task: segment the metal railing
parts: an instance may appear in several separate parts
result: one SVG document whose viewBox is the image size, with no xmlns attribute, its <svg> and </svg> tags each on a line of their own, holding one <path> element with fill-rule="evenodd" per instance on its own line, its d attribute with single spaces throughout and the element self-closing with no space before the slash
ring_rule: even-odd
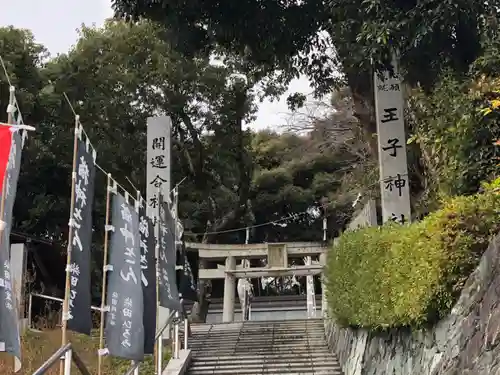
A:
<svg viewBox="0 0 500 375">
<path fill-rule="evenodd" d="M 36 297 L 61 303 L 63 303 L 63 299 L 61 298 L 35 293 L 30 293 L 29 295 L 28 308 L 28 328 L 31 329 L 32 327 L 32 313 L 33 297 Z M 91 306 L 91 309 L 97 311 L 101 311 L 101 307 Z"/>
<path fill-rule="evenodd" d="M 137 361 L 132 361 L 132 364 L 125 374 L 126 375 L 133 375 L 131 374 L 138 375 L 139 373 L 139 367 L 141 362 Z"/>
<path fill-rule="evenodd" d="M 172 311 L 162 326 L 155 334 L 155 340 L 157 343 L 157 354 L 156 373 L 159 375 L 163 372 L 163 341 L 162 336 L 165 330 L 174 322 L 174 352 L 172 358 L 179 358 L 179 354 L 181 345 L 179 330 L 179 325 L 181 321 L 184 323 L 184 335 L 183 346 L 186 350 L 188 346 L 189 324 L 185 311 L 179 312 Z M 83 375 L 91 375 L 79 357 L 72 349 L 71 343 L 68 343 L 57 351 L 37 370 L 32 375 L 42 375 L 58 361 L 64 359 L 65 363 L 64 370 L 64 375 L 70 375 L 71 363 L 72 360 Z M 32 301 L 33 297 L 37 297 L 62 303 L 64 299 L 35 293 L 30 293 L 29 297 L 28 318 L 28 327 L 31 328 L 32 324 Z M 141 362 L 132 360 L 132 364 L 124 375 L 138 375 Z M 91 306 L 92 310 L 100 311 L 100 307 Z M 182 320 L 180 319 L 182 313 Z"/>
<path fill-rule="evenodd" d="M 184 309 L 184 305 L 181 299 L 182 310 L 175 313 L 176 322 L 174 326 L 174 352 L 172 358 L 178 359 L 180 355 L 180 350 L 181 346 L 179 325 L 181 321 L 184 323 L 184 338 L 183 345 L 184 349 L 188 348 L 189 324 L 188 317 L 186 312 Z"/>
<path fill-rule="evenodd" d="M 155 334 L 155 340 L 157 343 L 157 353 L 158 353 L 157 357 L 156 370 L 156 374 L 161 375 L 163 368 L 163 344 L 162 335 L 165 330 L 172 322 L 175 316 L 175 312 L 172 311 L 163 325 Z M 141 362 L 137 361 L 132 361 L 131 365 L 124 375 L 133 375 L 131 374 L 138 375 L 139 373 L 139 369 Z"/>
<path fill-rule="evenodd" d="M 163 367 L 162 369 L 163 363 L 163 341 L 162 337 L 161 337 L 166 328 L 169 327 L 175 316 L 175 312 L 173 311 L 172 311 L 164 324 L 157 332 L 155 336 L 155 340 L 157 343 L 157 362 L 156 373 L 159 375 L 162 373 Z"/>
<path fill-rule="evenodd" d="M 64 375 L 70 375 L 71 369 L 71 363 L 74 362 L 74 363 L 82 375 L 91 375 L 91 374 L 83 362 L 79 357 L 76 352 L 73 351 L 71 343 L 68 343 L 55 352 L 44 364 L 33 373 L 33 375 L 42 375 L 46 373 L 51 367 L 60 361 L 64 357 Z"/>
</svg>

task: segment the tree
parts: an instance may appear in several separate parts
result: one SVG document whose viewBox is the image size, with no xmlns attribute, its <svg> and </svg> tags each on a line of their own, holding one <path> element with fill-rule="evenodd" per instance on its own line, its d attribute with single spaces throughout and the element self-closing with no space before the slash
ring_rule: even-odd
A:
<svg viewBox="0 0 500 375">
<path fill-rule="evenodd" d="M 360 135 L 362 131 L 358 120 L 353 116 L 352 101 L 348 87 L 332 93 L 330 103 L 322 103 L 322 109 L 326 109 L 326 113 L 319 117 L 306 111 L 304 115 L 297 114 L 292 117 L 285 133 L 280 134 L 270 131 L 262 131 L 254 135 L 252 143 L 252 153 L 255 166 L 252 193 L 252 210 L 256 222 L 278 220 L 289 215 L 290 219 L 280 224 L 256 228 L 252 237 L 255 241 L 300 241 L 307 240 L 316 241 L 322 238 L 322 217 L 326 214 L 329 224 L 328 233 L 332 235 L 341 231 L 352 213 L 352 203 L 359 192 L 369 196 L 374 190 L 373 181 L 377 182 L 376 172 L 369 154 L 368 145 Z"/>
<path fill-rule="evenodd" d="M 15 214 L 16 229 L 63 243 L 67 238 L 67 219 L 69 211 L 71 162 L 74 115 L 65 98 L 69 97 L 98 153 L 98 164 L 124 186 L 128 176 L 141 191 L 145 191 L 146 117 L 156 113 L 166 113 L 173 119 L 173 182 L 187 178 L 182 186 L 180 208 L 182 218 L 189 218 L 190 230 L 203 233 L 217 232 L 240 224 L 246 214 L 252 174 L 252 162 L 248 152 L 249 135 L 241 126 L 255 114 L 256 86 L 263 76 L 259 67 L 225 53 L 223 63 L 212 63 L 208 57 L 200 55 L 187 58 L 174 51 L 164 39 L 165 29 L 146 21 L 131 25 L 124 22 L 110 22 L 100 29 L 83 27 L 79 41 L 68 53 L 41 63 L 43 49 L 24 49 L 22 37 L 18 37 L 10 55 L 7 49 L 1 51 L 9 67 L 23 59 L 30 63 L 18 71 L 26 74 L 24 84 L 30 88 L 29 73 L 39 78 L 38 86 L 34 87 L 32 105 L 37 104 L 38 113 L 25 119 L 38 126 L 37 133 L 26 149 Z M 94 220 L 97 255 L 101 249 L 105 209 L 104 204 L 105 176 L 98 172 Z M 264 83 L 264 93 L 281 89 L 272 83 Z M 217 240 L 216 236 L 209 234 L 196 239 L 213 242 Z M 6 38 L 24 34 L 9 28 Z M 23 91 L 19 96 L 20 106 L 24 113 Z M 5 94 L 9 91 L 3 87 L 2 103 L 6 103 Z M 29 58 L 22 57 L 32 50 Z"/>
<path fill-rule="evenodd" d="M 346 160 L 347 154 L 339 148 L 330 150 L 321 147 L 321 143 L 314 139 L 311 134 L 300 136 L 287 133 L 281 135 L 268 131 L 256 133 L 252 145 L 255 164 L 255 172 L 252 186 L 252 211 L 256 223 L 276 221 L 277 224 L 254 228 L 251 241 L 258 242 L 320 241 L 322 237 L 322 220 L 325 213 L 329 218 L 329 233 L 339 232 L 345 221 L 345 205 L 353 202 L 345 201 L 340 202 L 336 197 L 341 185 L 341 179 L 345 174 L 345 168 L 351 160 Z M 330 203 L 326 212 L 323 211 L 323 198 L 328 198 Z"/>
<path fill-rule="evenodd" d="M 203 1 L 141 0 L 113 0 L 115 16 L 134 19 L 145 17 L 161 23 L 172 25 L 176 41 L 186 41 L 176 45 L 184 51 L 202 50 L 209 51 L 216 46 L 221 46 L 269 67 L 269 72 L 279 70 L 282 79 L 286 81 L 302 72 L 311 78 L 318 95 L 330 91 L 339 83 L 347 82 L 352 91 L 357 116 L 369 134 L 375 133 L 371 70 L 372 58 L 378 70 L 389 62 L 391 49 L 399 51 L 405 79 L 410 85 L 421 84 L 430 90 L 444 66 L 463 73 L 481 52 L 481 37 L 495 22 L 498 8 L 495 4 L 466 0 L 455 2 L 431 0 L 421 1 L 391 1 L 336 0 L 328 2 L 318 0 L 309 0 L 300 2 L 271 0 L 257 1 L 247 0 L 236 3 L 228 1 L 210 2 Z M 329 34 L 333 47 L 323 38 L 319 36 L 320 31 Z M 339 67 L 344 76 L 335 75 Z"/>
<path fill-rule="evenodd" d="M 117 17 L 136 20 L 144 16 L 172 28 L 176 47 L 184 53 L 191 54 L 201 51 L 210 52 L 216 45 L 244 56 L 259 65 L 265 65 L 272 71 L 279 65 L 289 65 L 288 58 L 307 48 L 310 39 L 315 37 L 316 32 L 326 20 L 323 0 L 311 0 L 302 2 L 290 1 L 258 1 L 246 0 L 236 3 L 225 0 L 214 4 L 201 1 L 190 2 L 162 1 L 134 1 L 114 0 L 112 3 Z"/>
<path fill-rule="evenodd" d="M 81 38 L 73 50 L 34 68 L 41 81 L 34 91 L 37 103 L 44 110 L 32 117 L 22 101 L 23 91 L 18 97 L 26 119 L 38 126 L 36 139 L 27 147 L 36 157 L 26 167 L 32 172 L 36 169 L 41 173 L 27 173 L 28 180 L 21 180 L 21 196 L 26 187 L 27 207 L 33 207 L 28 218 L 24 209 L 16 215 L 20 227 L 35 234 L 52 237 L 63 224 L 69 202 L 61 202 L 61 198 L 69 196 L 68 182 L 72 149 L 72 130 L 74 116 L 62 93 L 69 97 L 97 150 L 99 164 L 112 173 L 116 179 L 123 182 L 126 175 L 144 192 L 146 183 L 143 165 L 145 164 L 145 120 L 148 115 L 162 112 L 171 115 L 174 123 L 174 181 L 180 181 L 186 174 L 201 194 L 213 195 L 214 187 L 239 185 L 241 191 L 248 190 L 248 167 L 244 152 L 245 133 L 241 129 L 241 123 L 254 113 L 252 83 L 234 76 L 237 72 L 234 65 L 227 67 L 211 64 L 208 58 L 201 57 L 186 59 L 171 50 L 159 35 L 165 31 L 147 22 L 141 22 L 131 27 L 123 22 L 110 22 L 102 29 L 85 28 L 81 29 Z M 206 223 L 210 218 L 214 226 L 229 225 L 222 217 L 214 216 L 213 210 L 206 210 L 196 229 L 205 230 Z M 31 191 L 38 186 L 43 187 L 48 176 L 54 182 L 53 191 Z M 41 194 L 46 204 L 45 210 L 37 205 Z M 16 62 L 2 51 L 9 66 Z M 214 201 L 217 214 L 227 213 Z M 236 166 L 231 170 L 214 167 L 232 164 Z M 226 153 L 218 154 L 217 144 L 223 146 Z M 97 207 L 98 221 L 103 213 L 103 207 Z M 24 52 L 21 44 L 15 54 Z M 103 197 L 104 192 L 98 192 L 97 200 Z M 208 202 L 208 195 L 199 201 Z M 3 85 L 4 98 L 7 91 Z M 142 69 L 145 63 L 149 69 Z"/>
</svg>

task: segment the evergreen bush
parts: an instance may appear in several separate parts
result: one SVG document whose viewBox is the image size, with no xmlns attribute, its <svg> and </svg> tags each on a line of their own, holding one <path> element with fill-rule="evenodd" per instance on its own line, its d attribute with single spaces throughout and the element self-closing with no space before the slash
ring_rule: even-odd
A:
<svg viewBox="0 0 500 375">
<path fill-rule="evenodd" d="M 490 191 L 483 194 L 457 197 L 446 201 L 440 209 L 421 221 L 408 225 L 387 224 L 381 227 L 372 227 L 346 233 L 340 237 L 339 243 L 330 250 L 325 271 L 329 312 L 342 324 L 377 330 L 406 326 L 420 327 L 434 322 L 449 313 L 469 275 L 478 264 L 491 239 L 500 230 L 500 195 Z"/>
</svg>

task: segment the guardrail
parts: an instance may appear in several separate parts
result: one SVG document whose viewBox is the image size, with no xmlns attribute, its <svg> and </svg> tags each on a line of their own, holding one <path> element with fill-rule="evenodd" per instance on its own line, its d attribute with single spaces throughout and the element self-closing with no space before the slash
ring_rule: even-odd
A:
<svg viewBox="0 0 500 375">
<path fill-rule="evenodd" d="M 55 352 L 44 364 L 33 373 L 33 375 L 42 375 L 46 373 L 53 365 L 59 362 L 64 355 L 64 375 L 70 375 L 71 369 L 71 363 L 74 362 L 76 366 L 82 375 L 91 375 L 81 359 L 78 356 L 76 352 L 73 352 L 71 343 L 68 343 Z"/>
<path fill-rule="evenodd" d="M 53 301 L 58 302 L 62 304 L 64 299 L 60 298 L 36 293 L 30 293 L 29 295 L 28 310 L 28 328 L 31 329 L 32 327 L 32 311 L 33 297 L 36 297 Z M 91 306 L 91 309 L 97 311 L 101 311 L 101 307 Z"/>
<path fill-rule="evenodd" d="M 161 337 L 166 328 L 170 325 L 173 320 L 175 316 L 175 312 L 173 311 L 172 311 L 164 324 L 157 332 L 155 336 L 155 340 L 157 343 L 157 353 L 160 353 L 157 355 L 156 374 L 161 375 L 163 368 L 163 341 L 162 337 Z"/>
<path fill-rule="evenodd" d="M 172 358 L 179 358 L 179 353 L 181 345 L 179 330 L 179 325 L 181 321 L 184 323 L 184 335 L 183 346 L 186 350 L 188 346 L 189 324 L 185 311 L 179 312 L 172 311 L 162 326 L 155 334 L 155 340 L 157 343 L 157 351 L 158 353 L 156 367 L 156 374 L 161 375 L 163 368 L 163 340 L 161 336 L 170 325 L 174 322 L 174 350 Z M 57 350 L 38 370 L 36 370 L 32 375 L 42 375 L 64 356 L 65 364 L 64 369 L 64 375 L 70 375 L 71 365 L 72 360 L 83 375 L 91 375 L 79 357 L 72 349 L 71 342 Z M 62 303 L 63 299 L 56 297 L 35 293 L 30 293 L 29 297 L 28 318 L 28 328 L 32 329 L 32 309 L 33 297 L 37 297 Z M 141 362 L 132 360 L 132 364 L 124 375 L 138 375 Z M 91 310 L 101 311 L 100 307 L 91 306 Z"/>
</svg>

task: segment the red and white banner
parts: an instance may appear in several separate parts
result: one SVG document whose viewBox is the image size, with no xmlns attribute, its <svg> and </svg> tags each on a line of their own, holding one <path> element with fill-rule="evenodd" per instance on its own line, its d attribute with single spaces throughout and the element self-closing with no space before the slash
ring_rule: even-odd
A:
<svg viewBox="0 0 500 375">
<path fill-rule="evenodd" d="M 3 186 L 5 179 L 5 175 L 8 164 L 11 149 L 13 130 L 11 126 L 4 124 L 0 123 L 0 188 L 4 189 Z M 1 189 L 0 194 L 1 196 Z"/>
<path fill-rule="evenodd" d="M 17 302 L 13 290 L 13 280 L 11 274 L 9 257 L 10 253 L 10 235 L 12 227 L 12 221 L 13 209 L 15 200 L 20 168 L 23 137 L 18 126 L 5 124 L 0 124 L 0 186 L 2 189 L 2 197 L 3 215 L 0 220 L 3 227 L 0 233 L 0 315 L 1 322 L 0 327 L 0 352 L 6 352 L 15 356 L 14 368 L 16 373 L 21 368 L 21 364 L 20 360 L 21 356 Z"/>
</svg>

